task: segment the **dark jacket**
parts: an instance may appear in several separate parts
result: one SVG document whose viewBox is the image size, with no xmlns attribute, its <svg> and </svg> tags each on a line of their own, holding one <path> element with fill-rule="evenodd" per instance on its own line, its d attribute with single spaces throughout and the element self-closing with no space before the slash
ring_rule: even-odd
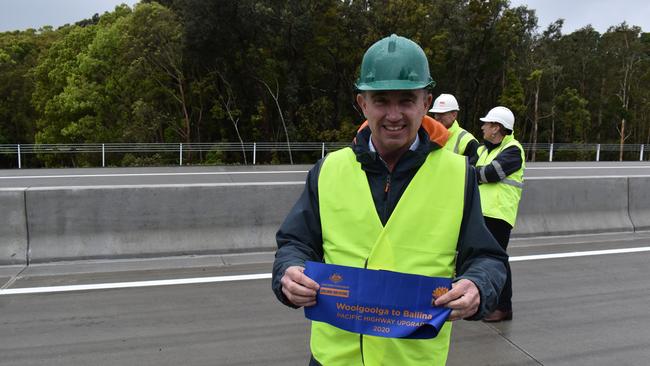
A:
<svg viewBox="0 0 650 366">
<path fill-rule="evenodd" d="M 480 291 L 481 303 L 478 312 L 470 319 L 478 320 L 494 309 L 506 278 L 506 265 L 508 257 L 489 232 L 485 226 L 481 210 L 474 168 L 468 165 L 465 196 L 465 205 L 457 249 L 456 280 L 466 278 L 474 282 Z M 280 280 L 288 266 L 304 266 L 305 260 L 323 261 L 322 235 L 318 199 L 318 178 L 323 159 L 309 171 L 304 191 L 286 218 L 276 235 L 278 249 L 275 256 L 272 284 L 273 290 L 280 301 L 287 305 L 292 306 L 283 295 Z M 430 141 L 424 129 L 419 130 L 420 146 L 414 151 L 408 150 L 397 163 L 392 173 L 377 154 L 369 150 L 368 143 L 370 132 L 368 127 L 359 132 L 352 147 L 363 169 L 366 173 L 373 198 L 381 222 L 385 225 L 404 191 L 430 152 L 441 147 Z"/>
<path fill-rule="evenodd" d="M 476 139 L 472 139 L 467 144 L 463 155 L 469 158 L 468 159 L 468 160 L 471 165 L 475 165 L 478 159 L 477 151 L 479 146 L 480 146 L 478 141 Z"/>
<path fill-rule="evenodd" d="M 476 167 L 477 179 L 479 184 L 486 183 L 494 183 L 500 181 L 509 175 L 521 169 L 522 164 L 521 149 L 517 146 L 509 146 L 498 154 L 491 163 L 484 166 L 480 166 Z M 484 141 L 483 144 L 486 148 L 488 153 L 497 148 L 502 144 L 500 143 L 494 144 L 488 141 Z M 497 162 L 501 170 L 499 171 L 495 166 L 495 161 Z"/>
</svg>

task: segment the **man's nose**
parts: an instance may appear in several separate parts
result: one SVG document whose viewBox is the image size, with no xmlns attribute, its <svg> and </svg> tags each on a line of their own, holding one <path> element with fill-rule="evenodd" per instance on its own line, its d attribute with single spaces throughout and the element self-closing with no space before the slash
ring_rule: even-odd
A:
<svg viewBox="0 0 650 366">
<path fill-rule="evenodd" d="M 391 103 L 388 107 L 387 114 L 386 118 L 392 121 L 401 119 L 402 114 L 401 109 L 398 103 Z"/>
</svg>

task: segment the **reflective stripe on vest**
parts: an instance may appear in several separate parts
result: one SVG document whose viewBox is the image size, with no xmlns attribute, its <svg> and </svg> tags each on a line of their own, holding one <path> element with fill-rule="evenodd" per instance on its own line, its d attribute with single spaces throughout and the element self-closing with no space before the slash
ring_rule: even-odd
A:
<svg viewBox="0 0 650 366">
<path fill-rule="evenodd" d="M 499 182 L 489 183 L 481 183 L 479 187 L 483 216 L 504 220 L 514 227 L 517 215 L 519 203 L 523 187 L 523 174 L 525 167 L 525 158 L 522 145 L 511 135 L 506 135 L 500 146 L 488 153 L 486 146 L 480 146 L 478 152 L 479 158 L 476 165 L 482 181 L 487 181 L 483 167 L 491 164 L 501 179 Z M 498 162 L 494 160 L 502 151 L 511 146 L 517 146 L 521 152 L 522 165 L 520 169 L 513 173 L 507 176 Z"/>
<path fill-rule="evenodd" d="M 443 149 L 431 152 L 403 193 L 390 218 L 384 227 L 377 212 L 366 175 L 351 148 L 346 148 L 328 155 L 321 168 L 318 180 L 318 192 L 325 262 L 343 265 L 387 270 L 431 276 L 454 277 L 456 248 L 463 214 L 466 177 L 466 158 Z M 311 349 L 313 355 L 323 366 L 354 365 L 376 366 L 381 365 L 444 365 L 447 357 L 451 328 L 451 322 L 447 323 L 436 338 L 425 340 L 407 340 L 376 337 L 347 332 L 321 322 L 312 322 Z"/>
<path fill-rule="evenodd" d="M 469 142 L 473 140 L 476 140 L 472 134 L 465 130 L 460 127 L 457 121 L 454 121 L 451 127 L 449 128 L 450 136 L 444 148 L 457 154 L 463 155 Z"/>
</svg>

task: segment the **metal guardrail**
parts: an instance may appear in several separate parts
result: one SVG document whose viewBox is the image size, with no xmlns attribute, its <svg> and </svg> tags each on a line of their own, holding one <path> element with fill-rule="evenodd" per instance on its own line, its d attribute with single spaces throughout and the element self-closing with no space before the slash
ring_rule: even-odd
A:
<svg viewBox="0 0 650 366">
<path fill-rule="evenodd" d="M 178 153 L 179 166 L 183 164 L 183 154 L 187 152 L 208 152 L 212 151 L 227 152 L 237 152 L 252 153 L 253 159 L 253 164 L 256 164 L 257 152 L 308 151 L 320 151 L 323 158 L 327 151 L 334 151 L 350 145 L 350 142 L 296 142 L 289 145 L 285 142 L 246 142 L 242 143 L 232 142 L 222 142 L 218 143 L 191 143 L 187 144 L 179 143 L 116 143 L 94 144 L 0 144 L 0 154 L 16 154 L 18 167 L 22 169 L 22 156 L 28 154 L 55 154 L 62 153 L 66 154 L 85 153 L 101 153 L 103 168 L 106 164 L 106 156 L 111 153 L 157 153 L 161 152 Z"/>
<path fill-rule="evenodd" d="M 543 143 L 534 144 L 530 143 L 521 144 L 527 152 L 532 150 L 549 152 L 549 161 L 553 161 L 554 154 L 559 151 L 572 151 L 595 152 L 595 161 L 600 161 L 600 152 L 620 152 L 621 148 L 621 144 L 609 144 L 587 143 L 582 144 L 572 143 L 559 143 L 555 144 Z M 645 152 L 650 149 L 650 145 L 638 144 L 623 144 L 623 152 L 639 152 L 639 161 L 643 161 Z"/>
<path fill-rule="evenodd" d="M 321 158 L 325 156 L 326 152 L 333 151 L 350 145 L 350 142 L 294 142 L 289 145 L 285 142 L 221 142 L 217 143 L 116 143 L 94 144 L 0 144 L 0 154 L 10 155 L 15 154 L 17 159 L 18 168 L 22 168 L 22 156 L 29 154 L 50 154 L 101 153 L 102 159 L 102 167 L 104 167 L 107 155 L 113 153 L 156 153 L 160 152 L 173 153 L 178 153 L 179 166 L 183 164 L 183 154 L 187 152 L 208 152 L 212 151 L 252 153 L 252 163 L 256 165 L 258 152 L 286 152 L 291 151 L 314 152 L 321 151 Z M 605 144 L 587 143 L 583 144 L 569 143 L 558 143 L 554 144 L 544 143 L 525 143 L 521 145 L 529 156 L 531 151 L 542 152 L 548 152 L 548 161 L 553 161 L 554 154 L 560 151 L 572 151 L 595 152 L 595 161 L 600 161 L 600 152 L 620 152 L 620 144 Z M 650 145 L 638 144 L 623 144 L 623 152 L 639 152 L 639 161 L 643 161 L 645 152 L 650 150 Z"/>
</svg>

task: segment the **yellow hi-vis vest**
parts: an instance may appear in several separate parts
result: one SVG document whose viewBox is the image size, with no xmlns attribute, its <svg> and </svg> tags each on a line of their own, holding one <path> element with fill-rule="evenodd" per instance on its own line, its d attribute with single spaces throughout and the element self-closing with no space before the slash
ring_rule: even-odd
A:
<svg viewBox="0 0 650 366">
<path fill-rule="evenodd" d="M 380 269 L 422 275 L 452 278 L 454 274 L 456 250 L 463 213 L 466 181 L 466 158 L 443 149 L 431 152 L 404 192 L 385 226 L 380 221 L 366 176 L 350 147 L 328 154 L 321 168 L 318 184 L 319 205 L 322 229 L 324 257 L 326 263 L 373 269 Z M 310 346 L 314 358 L 324 366 L 434 365 L 445 365 L 449 347 L 451 323 L 447 322 L 435 339 L 397 339 L 371 336 L 348 332 L 322 322 L 312 321 Z"/>
<path fill-rule="evenodd" d="M 463 128 L 461 128 L 457 121 L 454 121 L 452 125 L 448 130 L 450 134 L 449 138 L 445 144 L 444 148 L 453 152 L 457 154 L 463 155 L 468 144 L 471 140 L 476 140 L 474 136 Z"/>
<path fill-rule="evenodd" d="M 498 155 L 502 151 L 511 146 L 517 146 L 520 150 L 522 162 L 521 168 L 517 171 L 507 176 L 501 171 L 500 173 L 501 166 L 495 166 L 495 168 L 502 179 L 498 182 L 490 183 L 483 183 L 479 185 L 481 204 L 483 216 L 504 220 L 514 227 L 523 188 L 523 175 L 525 167 L 525 158 L 523 148 L 519 142 L 512 135 L 506 135 L 499 147 L 494 149 L 488 153 L 486 146 L 479 146 L 477 153 L 479 156 L 476 166 L 477 170 L 491 163 Z"/>
</svg>

